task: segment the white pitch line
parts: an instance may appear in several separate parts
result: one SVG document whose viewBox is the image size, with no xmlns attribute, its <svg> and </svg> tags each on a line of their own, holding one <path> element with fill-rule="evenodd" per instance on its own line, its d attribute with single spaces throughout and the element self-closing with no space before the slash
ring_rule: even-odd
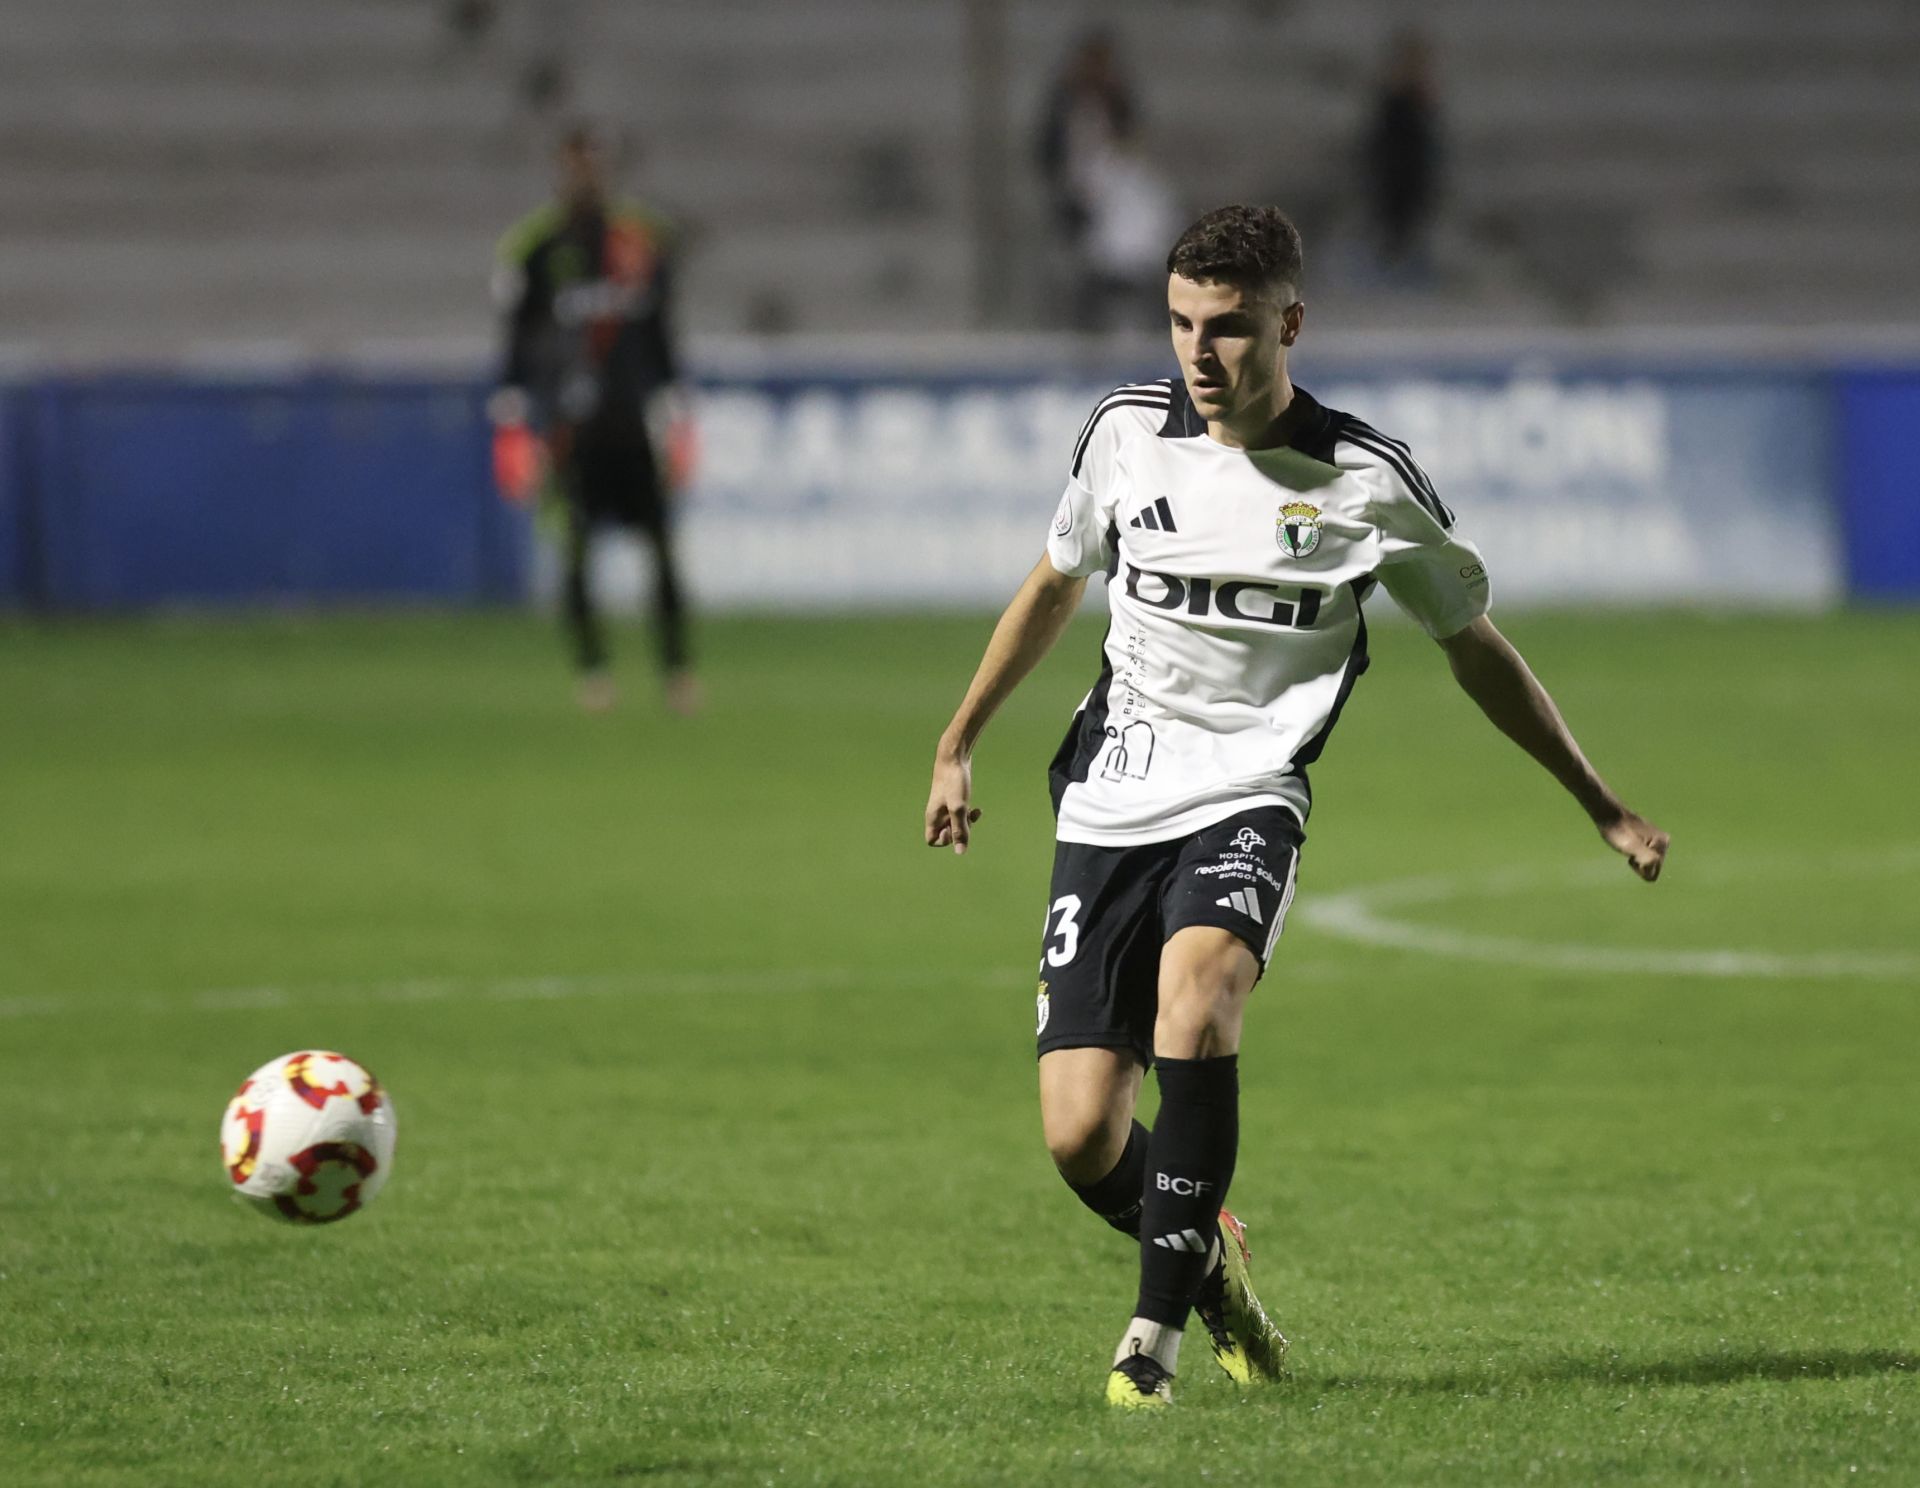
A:
<svg viewBox="0 0 1920 1488">
<path fill-rule="evenodd" d="M 695 971 L 508 978 L 418 978 L 385 982 L 320 984 L 302 988 L 268 985 L 189 992 L 171 998 L 162 995 L 69 1001 L 48 997 L 0 998 L 0 1019 L 18 1019 L 107 1010 L 177 1011 L 182 1007 L 208 1012 L 251 1011 L 361 1003 L 410 1004 L 465 999 L 502 1003 L 613 995 L 787 994 L 836 988 L 965 986 L 968 990 L 1022 986 L 1032 979 L 1027 971 L 943 972 L 926 968 L 906 972 L 843 968 L 791 968 L 757 971 Z"/>
<path fill-rule="evenodd" d="M 840 988 L 922 990 L 954 985 L 970 991 L 1016 990 L 1030 998 L 1035 973 L 1026 968 L 963 971 L 824 968 L 538 976 L 502 979 L 472 978 L 417 978 L 384 982 L 315 984 L 304 988 L 274 985 L 228 988 L 186 993 L 68 1001 L 50 997 L 0 998 L 0 1020 L 132 1010 L 151 1013 L 260 1011 L 359 1004 L 415 1004 L 463 999 L 501 1003 L 558 1000 L 607 995 L 661 995 L 790 994 Z M 1275 960 L 1275 973 L 1282 978 L 1331 979 L 1343 972 L 1338 962 Z"/>
<path fill-rule="evenodd" d="M 67 1005 L 59 1000 L 41 997 L 0 998 L 0 1018 L 24 1018 L 40 1016 L 56 1015 L 67 1011 Z"/>
<path fill-rule="evenodd" d="M 1616 878 L 1626 870 L 1618 864 L 1587 864 L 1566 872 L 1514 868 L 1471 878 L 1436 877 L 1401 880 L 1305 902 L 1298 911 L 1312 928 L 1361 944 L 1546 970 L 1599 974 L 1670 975 L 1715 978 L 1835 978 L 1920 979 L 1920 954 L 1827 951 L 1790 954 L 1740 949 L 1690 950 L 1529 941 L 1398 920 L 1381 911 L 1389 907 L 1444 904 L 1495 897 L 1551 884 L 1579 887 Z M 1910 847 L 1883 853 L 1788 865 L 1802 870 L 1874 872 L 1904 869 L 1920 864 L 1920 851 Z M 1757 864 L 1747 861 L 1706 874 L 1723 882 L 1732 877 L 1752 877 Z"/>
</svg>

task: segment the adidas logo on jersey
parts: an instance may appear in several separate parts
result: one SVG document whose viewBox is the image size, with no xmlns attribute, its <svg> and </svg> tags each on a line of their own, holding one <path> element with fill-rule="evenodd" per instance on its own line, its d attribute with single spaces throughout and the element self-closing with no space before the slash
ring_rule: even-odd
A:
<svg viewBox="0 0 1920 1488">
<path fill-rule="evenodd" d="M 1175 533 L 1177 529 L 1168 499 L 1162 495 L 1132 518 L 1129 525 L 1134 528 Z"/>
<path fill-rule="evenodd" d="M 1217 905 L 1234 909 L 1247 915 L 1258 923 L 1264 921 L 1257 892 L 1251 888 L 1243 888 L 1216 900 Z"/>
</svg>

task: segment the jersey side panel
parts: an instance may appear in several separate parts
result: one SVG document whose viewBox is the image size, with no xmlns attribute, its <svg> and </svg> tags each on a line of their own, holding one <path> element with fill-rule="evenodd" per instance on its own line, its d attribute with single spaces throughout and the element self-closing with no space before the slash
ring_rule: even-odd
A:
<svg viewBox="0 0 1920 1488">
<path fill-rule="evenodd" d="M 1118 448 L 1125 439 L 1157 428 L 1165 422 L 1172 395 L 1166 382 L 1121 385 L 1100 398 L 1077 434 L 1069 460 L 1068 479 L 1046 542 L 1049 561 L 1063 574 L 1080 578 L 1112 569 L 1118 541 L 1112 518 L 1111 486 Z M 1078 709 L 1049 766 L 1049 789 L 1056 817 L 1068 786 L 1085 779 L 1105 735 L 1113 668 L 1107 645 L 1111 627 L 1101 646 L 1101 668 L 1093 686 Z"/>
</svg>

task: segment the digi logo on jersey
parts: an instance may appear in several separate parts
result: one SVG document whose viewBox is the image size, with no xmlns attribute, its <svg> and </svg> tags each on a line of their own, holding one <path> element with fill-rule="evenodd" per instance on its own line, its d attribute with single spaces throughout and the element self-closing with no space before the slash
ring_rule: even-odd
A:
<svg viewBox="0 0 1920 1488">
<path fill-rule="evenodd" d="M 1167 611 L 1181 610 L 1197 618 L 1216 614 L 1231 619 L 1302 630 L 1311 628 L 1318 617 L 1323 599 L 1322 591 L 1307 586 L 1291 592 L 1257 582 L 1235 580 L 1220 582 L 1205 577 L 1187 578 L 1141 570 L 1128 563 L 1125 593 L 1144 605 Z M 1158 587 L 1159 593 L 1143 592 L 1143 579 Z"/>
</svg>

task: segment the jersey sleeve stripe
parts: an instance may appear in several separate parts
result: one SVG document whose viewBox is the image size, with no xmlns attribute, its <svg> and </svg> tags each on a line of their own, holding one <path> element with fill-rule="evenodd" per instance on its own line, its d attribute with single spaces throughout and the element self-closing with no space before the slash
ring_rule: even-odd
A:
<svg viewBox="0 0 1920 1488">
<path fill-rule="evenodd" d="M 1164 413 L 1170 405 L 1167 399 L 1148 396 L 1114 396 L 1104 401 L 1089 419 L 1076 445 L 1071 466 L 1071 475 L 1079 477 L 1086 453 L 1099 420 L 1116 407 L 1143 407 Z"/>
<path fill-rule="evenodd" d="M 1341 432 L 1340 439 L 1377 456 L 1391 466 L 1423 508 L 1446 530 L 1451 530 L 1455 520 L 1454 514 L 1438 496 L 1424 472 L 1408 453 L 1368 428 L 1349 426 Z"/>
<path fill-rule="evenodd" d="M 1444 523 L 1450 525 L 1453 519 L 1451 511 L 1441 499 L 1408 445 L 1382 433 L 1367 423 L 1349 415 L 1347 422 L 1348 428 L 1375 442 L 1381 454 L 1397 453 L 1406 469 L 1417 479 L 1410 483 L 1445 514 Z"/>
</svg>

